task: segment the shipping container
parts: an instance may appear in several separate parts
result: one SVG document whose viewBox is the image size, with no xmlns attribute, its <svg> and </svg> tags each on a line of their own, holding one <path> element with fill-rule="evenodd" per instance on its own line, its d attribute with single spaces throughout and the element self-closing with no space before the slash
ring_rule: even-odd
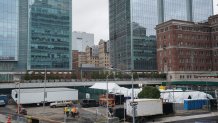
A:
<svg viewBox="0 0 218 123">
<path fill-rule="evenodd" d="M 11 95 L 14 100 L 14 101 L 18 103 L 20 99 L 20 104 L 39 104 L 44 102 L 44 96 L 45 98 L 45 102 L 65 101 L 74 101 L 78 100 L 78 90 L 74 89 L 64 88 L 46 88 L 45 91 L 45 97 L 44 94 L 44 88 L 35 88 L 31 89 L 19 89 L 21 90 L 17 89 L 12 90 L 12 91 Z"/>
</svg>

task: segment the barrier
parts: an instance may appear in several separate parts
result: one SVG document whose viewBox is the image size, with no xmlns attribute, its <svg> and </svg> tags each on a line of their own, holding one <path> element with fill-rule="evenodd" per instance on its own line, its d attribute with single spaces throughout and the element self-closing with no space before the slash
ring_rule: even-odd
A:
<svg viewBox="0 0 218 123">
<path fill-rule="evenodd" d="M 193 100 L 191 99 L 187 99 L 185 100 L 184 101 L 184 108 L 185 110 L 189 110 L 202 109 L 204 105 L 207 105 L 208 104 L 208 100 L 206 99 Z"/>
</svg>

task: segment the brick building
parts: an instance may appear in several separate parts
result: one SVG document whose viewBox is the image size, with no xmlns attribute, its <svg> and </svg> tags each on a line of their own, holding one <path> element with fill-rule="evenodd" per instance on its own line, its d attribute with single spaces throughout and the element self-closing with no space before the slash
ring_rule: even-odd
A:
<svg viewBox="0 0 218 123">
<path fill-rule="evenodd" d="M 99 67 L 99 50 L 97 45 L 95 45 L 91 47 L 87 46 L 86 49 L 86 60 L 87 64 L 92 64 L 96 66 L 94 67 Z"/>
<path fill-rule="evenodd" d="M 108 42 L 104 41 L 105 40 L 100 40 L 99 45 L 99 67 L 100 67 L 104 68 L 109 67 L 110 64 L 109 61 L 110 63 L 109 58 L 109 50 L 108 45 L 109 47 Z"/>
<path fill-rule="evenodd" d="M 209 17 L 208 22 L 195 23 L 193 22 L 178 20 L 171 20 L 156 26 L 157 38 L 157 61 L 158 71 L 162 73 L 168 73 L 168 79 L 173 80 L 177 80 L 194 79 L 198 78 L 198 76 L 206 74 L 213 72 L 218 71 L 218 64 L 216 64 L 218 61 L 218 21 L 218 15 L 213 16 Z"/>
<path fill-rule="evenodd" d="M 78 64 L 79 60 L 78 61 L 79 57 L 79 53 L 78 50 L 72 50 L 72 59 L 73 57 L 72 63 L 72 67 L 73 69 L 77 69 L 79 66 L 79 62 Z"/>
</svg>

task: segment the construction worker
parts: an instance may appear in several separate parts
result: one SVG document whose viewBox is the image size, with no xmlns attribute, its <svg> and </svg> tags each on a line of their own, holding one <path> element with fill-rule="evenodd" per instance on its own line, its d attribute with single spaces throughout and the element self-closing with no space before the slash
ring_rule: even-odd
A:
<svg viewBox="0 0 218 123">
<path fill-rule="evenodd" d="M 67 112 L 67 117 L 70 115 L 71 109 L 68 105 Z"/>
<path fill-rule="evenodd" d="M 74 105 L 73 108 L 71 110 L 71 116 L 75 118 L 76 112 L 77 114 L 77 109 Z"/>
<path fill-rule="evenodd" d="M 66 106 L 64 109 L 64 114 L 67 114 L 68 108 Z"/>
</svg>

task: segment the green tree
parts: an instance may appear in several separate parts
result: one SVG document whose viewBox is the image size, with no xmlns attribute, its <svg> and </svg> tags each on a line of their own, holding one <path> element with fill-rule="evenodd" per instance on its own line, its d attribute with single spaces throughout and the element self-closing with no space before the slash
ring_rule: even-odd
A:
<svg viewBox="0 0 218 123">
<path fill-rule="evenodd" d="M 31 78 L 31 77 L 28 73 L 27 71 L 26 74 L 24 76 L 24 80 L 30 80 Z"/>
<path fill-rule="evenodd" d="M 134 72 L 133 74 L 133 78 L 136 79 L 138 79 L 139 76 L 138 76 L 137 72 Z"/>
<path fill-rule="evenodd" d="M 138 95 L 139 98 L 145 98 L 156 99 L 160 98 L 160 92 L 157 88 L 149 86 L 145 86 L 142 90 Z"/>
<path fill-rule="evenodd" d="M 77 77 L 75 73 L 72 73 L 71 76 L 72 79 L 77 79 Z"/>
</svg>

